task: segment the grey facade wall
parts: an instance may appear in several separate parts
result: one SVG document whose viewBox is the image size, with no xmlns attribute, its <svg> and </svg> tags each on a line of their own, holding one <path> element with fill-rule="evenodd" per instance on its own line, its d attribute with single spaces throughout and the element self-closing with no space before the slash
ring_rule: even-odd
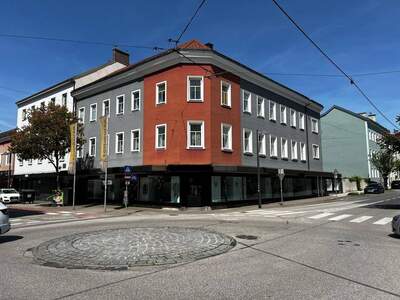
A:
<svg viewBox="0 0 400 300">
<path fill-rule="evenodd" d="M 368 161 L 368 153 L 365 121 L 340 110 L 334 109 L 321 118 L 322 146 L 324 158 L 323 165 L 324 171 L 328 171 L 332 172 L 335 168 L 345 177 L 359 176 L 365 178 L 369 178 Z"/>
<path fill-rule="evenodd" d="M 241 128 L 251 129 L 253 132 L 253 151 L 254 155 L 250 156 L 242 152 L 242 164 L 245 166 L 256 166 L 256 130 L 259 129 L 266 134 L 266 157 L 260 157 L 260 166 L 268 168 L 281 168 L 294 170 L 315 171 L 322 171 L 322 154 L 320 130 L 320 113 L 316 111 L 308 109 L 306 107 L 270 91 L 253 84 L 245 80 L 241 80 L 241 89 L 251 93 L 251 104 L 252 110 L 251 114 L 245 113 L 243 111 L 242 90 L 241 93 Z M 278 137 L 278 158 L 271 158 L 269 153 L 270 145 L 269 134 Z M 257 117 L 257 96 L 262 96 L 265 100 L 265 118 Z M 277 118 L 276 122 L 269 120 L 269 100 L 274 101 L 277 105 Z M 281 159 L 281 137 L 288 139 L 288 159 Z M 279 113 L 280 104 L 287 106 L 287 125 L 280 124 Z M 290 154 L 291 144 L 291 140 L 297 141 L 298 153 L 298 160 L 292 160 Z M 300 160 L 300 142 L 307 144 L 307 160 L 304 162 Z M 290 109 L 294 109 L 297 114 L 297 128 L 290 127 Z M 306 121 L 305 130 L 299 130 L 299 112 L 305 113 Z M 320 148 L 320 159 L 313 159 L 312 152 L 312 144 L 317 144 Z M 311 130 L 311 118 L 317 119 L 319 126 L 319 133 L 313 133 Z M 308 136 L 308 145 L 307 142 L 307 134 Z"/>
<path fill-rule="evenodd" d="M 144 93 L 143 88 L 143 80 L 140 80 L 84 99 L 77 101 L 76 106 L 77 113 L 81 107 L 85 107 L 85 114 L 84 133 L 86 141 L 84 148 L 84 156 L 89 152 L 89 139 L 96 136 L 96 156 L 94 160 L 94 168 L 100 168 L 99 157 L 100 146 L 99 125 L 99 118 L 102 114 L 103 100 L 110 99 L 109 137 L 109 148 L 108 165 L 110 168 L 117 167 L 122 167 L 126 165 L 130 165 L 135 166 L 143 164 L 143 97 Z M 131 152 L 131 130 L 140 129 L 140 152 Z M 115 148 L 116 145 L 115 136 L 119 132 L 124 132 L 124 153 L 116 153 Z M 140 91 L 140 111 L 132 111 L 131 107 L 132 103 L 132 92 L 139 89 Z M 116 96 L 125 95 L 124 115 L 116 115 Z M 94 123 L 90 121 L 90 105 L 97 102 L 97 119 Z"/>
</svg>

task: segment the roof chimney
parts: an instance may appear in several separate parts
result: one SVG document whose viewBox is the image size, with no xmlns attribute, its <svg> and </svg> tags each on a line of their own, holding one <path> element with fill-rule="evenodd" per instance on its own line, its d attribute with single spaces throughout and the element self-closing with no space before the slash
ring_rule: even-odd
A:
<svg viewBox="0 0 400 300">
<path fill-rule="evenodd" d="M 112 53 L 112 62 L 118 62 L 127 66 L 129 65 L 129 53 L 123 51 L 117 48 L 113 48 Z"/>
<path fill-rule="evenodd" d="M 368 116 L 372 121 L 376 122 L 377 118 L 376 120 L 376 114 L 374 114 L 370 113 Z"/>
<path fill-rule="evenodd" d="M 214 44 L 209 42 L 208 42 L 204 45 L 211 49 L 214 49 Z"/>
<path fill-rule="evenodd" d="M 368 113 L 364 112 L 362 112 L 360 113 L 358 114 L 364 117 L 368 117 Z"/>
</svg>

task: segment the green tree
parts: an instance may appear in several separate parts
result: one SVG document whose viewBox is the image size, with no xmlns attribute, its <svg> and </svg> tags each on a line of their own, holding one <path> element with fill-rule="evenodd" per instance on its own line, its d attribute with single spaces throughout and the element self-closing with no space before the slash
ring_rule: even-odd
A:
<svg viewBox="0 0 400 300">
<path fill-rule="evenodd" d="M 78 122 L 77 118 L 73 113 L 69 112 L 65 106 L 54 105 L 51 101 L 49 105 L 30 110 L 27 114 L 27 125 L 17 130 L 11 140 L 11 150 L 19 159 L 24 160 L 34 159 L 43 160 L 48 160 L 54 167 L 56 174 L 57 190 L 60 189 L 59 169 L 60 161 L 70 150 L 71 145 L 70 128 L 70 124 L 78 123 L 78 131 L 77 140 L 78 147 L 84 143 L 83 134 L 83 127 Z"/>
<path fill-rule="evenodd" d="M 384 180 L 384 185 L 386 189 L 387 187 L 388 178 L 391 172 L 393 172 L 398 165 L 398 161 L 395 157 L 393 151 L 392 151 L 388 149 L 382 149 L 372 154 L 370 158 L 370 161 L 380 173 L 382 176 Z"/>
</svg>

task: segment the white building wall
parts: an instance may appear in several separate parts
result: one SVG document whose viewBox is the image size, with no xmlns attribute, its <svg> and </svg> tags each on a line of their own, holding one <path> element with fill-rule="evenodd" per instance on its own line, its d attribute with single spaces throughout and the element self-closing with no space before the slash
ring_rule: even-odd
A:
<svg viewBox="0 0 400 300">
<path fill-rule="evenodd" d="M 73 89 L 73 85 L 72 84 L 68 87 L 60 90 L 51 94 L 49 94 L 34 101 L 28 103 L 19 107 L 17 111 L 17 127 L 21 128 L 25 125 L 27 125 L 27 120 L 23 121 L 23 110 L 26 109 L 27 111 L 33 107 L 31 106 L 39 107 L 43 101 L 46 105 L 51 101 L 52 98 L 56 98 L 55 103 L 58 105 L 62 105 L 62 96 L 65 92 L 67 95 L 67 107 L 69 111 L 73 112 L 73 99 L 71 93 Z M 31 165 L 28 161 L 23 161 L 22 166 L 18 159 L 15 159 L 14 171 L 14 175 L 33 174 L 54 173 L 55 171 L 54 166 L 46 160 L 42 160 L 41 165 L 37 160 L 33 160 Z M 60 165 L 61 167 L 61 171 L 67 170 L 68 167 L 69 155 L 67 154 L 64 160 Z"/>
</svg>

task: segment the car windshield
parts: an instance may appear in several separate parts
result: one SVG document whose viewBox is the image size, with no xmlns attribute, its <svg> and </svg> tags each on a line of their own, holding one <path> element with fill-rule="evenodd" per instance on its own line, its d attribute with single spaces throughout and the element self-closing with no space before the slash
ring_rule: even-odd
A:
<svg viewBox="0 0 400 300">
<path fill-rule="evenodd" d="M 369 187 L 376 187 L 380 185 L 377 183 L 372 183 L 367 186 Z"/>
<path fill-rule="evenodd" d="M 5 189 L 1 190 L 1 192 L 5 194 L 18 193 L 15 189 Z"/>
</svg>

